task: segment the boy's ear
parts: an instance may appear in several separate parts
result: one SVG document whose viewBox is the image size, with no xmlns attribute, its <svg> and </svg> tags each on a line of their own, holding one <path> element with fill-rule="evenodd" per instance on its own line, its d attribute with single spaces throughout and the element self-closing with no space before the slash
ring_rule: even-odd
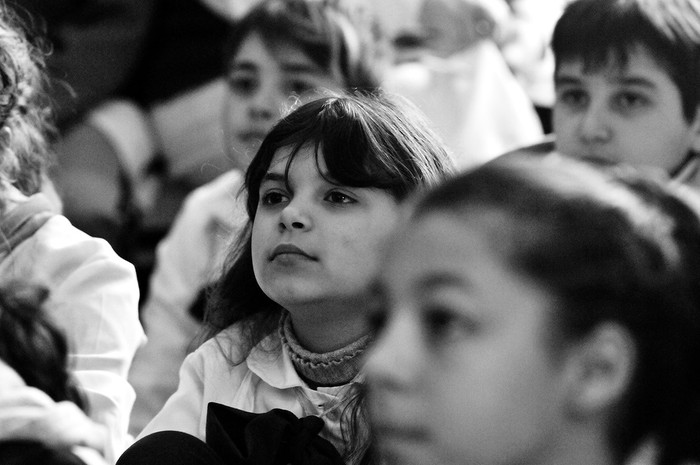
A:
<svg viewBox="0 0 700 465">
<path fill-rule="evenodd" d="M 697 153 L 700 153 L 700 104 L 696 109 L 694 118 L 691 123 L 691 150 Z"/>
<path fill-rule="evenodd" d="M 635 369 L 637 355 L 633 339 L 627 330 L 619 324 L 610 322 L 601 324 L 582 340 L 578 342 L 571 348 L 566 360 L 565 374 L 567 383 L 566 402 L 568 413 L 579 419 L 587 418 L 608 412 L 622 399 L 628 388 Z"/>
</svg>

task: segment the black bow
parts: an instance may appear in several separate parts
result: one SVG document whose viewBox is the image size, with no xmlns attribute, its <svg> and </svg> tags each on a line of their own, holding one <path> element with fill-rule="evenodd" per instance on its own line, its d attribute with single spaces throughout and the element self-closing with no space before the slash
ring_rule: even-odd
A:
<svg viewBox="0 0 700 465">
<path fill-rule="evenodd" d="M 274 409 L 268 412 L 259 414 L 244 411 L 217 403 L 209 402 L 206 426 L 206 442 L 227 464 L 244 465 L 344 465 L 344 461 L 331 443 L 318 435 L 324 425 L 323 420 L 315 416 L 307 416 L 300 419 L 290 412 L 282 409 Z"/>
</svg>

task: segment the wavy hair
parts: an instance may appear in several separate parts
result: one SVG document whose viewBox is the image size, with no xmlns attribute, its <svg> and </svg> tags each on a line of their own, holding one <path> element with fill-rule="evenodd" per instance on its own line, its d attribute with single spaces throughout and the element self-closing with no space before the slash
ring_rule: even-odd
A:
<svg viewBox="0 0 700 465">
<path fill-rule="evenodd" d="M 45 288 L 16 282 L 0 285 L 0 359 L 17 372 L 27 385 L 39 389 L 47 394 L 56 402 L 68 400 L 85 409 L 86 401 L 68 370 L 68 344 L 64 335 L 54 324 L 45 312 L 43 307 L 49 293 Z"/>
<path fill-rule="evenodd" d="M 11 9 L 4 2 L 0 2 L 0 178 L 5 182 L 17 188 L 27 196 L 40 191 L 47 166 L 52 159 L 48 138 L 55 130 L 48 91 L 48 78 L 46 72 L 44 58 L 48 48 L 41 37 L 34 31 Z"/>
</svg>

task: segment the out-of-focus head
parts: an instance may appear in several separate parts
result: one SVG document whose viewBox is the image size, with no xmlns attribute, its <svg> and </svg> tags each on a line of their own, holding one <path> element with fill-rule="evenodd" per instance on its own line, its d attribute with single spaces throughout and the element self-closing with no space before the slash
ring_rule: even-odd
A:
<svg viewBox="0 0 700 465">
<path fill-rule="evenodd" d="M 381 34 L 372 21 L 361 15 L 359 9 L 346 8 L 339 2 L 304 0 L 266 0 L 254 8 L 232 27 L 226 51 L 226 75 L 230 91 L 224 119 L 228 149 L 247 162 L 257 149 L 262 139 L 271 126 L 293 106 L 323 93 L 351 89 L 373 89 L 379 85 L 386 57 Z"/>
<path fill-rule="evenodd" d="M 30 36 L 30 32 L 10 8 L 2 3 L 0 10 L 0 175 L 2 181 L 14 186 L 25 194 L 32 194 L 40 190 L 45 169 L 50 157 L 47 139 L 48 132 L 54 128 L 48 98 L 46 93 L 47 79 L 45 72 L 44 55 L 39 38 Z"/>
<path fill-rule="evenodd" d="M 567 455 L 552 456 L 553 451 L 570 453 L 593 437 L 599 451 L 622 463 L 644 440 L 653 435 L 667 464 L 697 457 L 697 406 L 700 377 L 695 369 L 700 353 L 696 335 L 700 328 L 700 300 L 696 277 L 700 269 L 700 222 L 696 211 L 673 186 L 628 171 L 601 171 L 585 163 L 557 156 L 502 158 L 448 181 L 420 200 L 411 219 L 402 225 L 382 262 L 378 287 L 386 306 L 372 318 L 380 333 L 367 365 L 372 413 L 381 450 L 396 463 L 411 463 L 411 454 L 429 462 L 436 454 L 447 463 L 522 463 L 535 457 L 567 464 Z"/>
</svg>

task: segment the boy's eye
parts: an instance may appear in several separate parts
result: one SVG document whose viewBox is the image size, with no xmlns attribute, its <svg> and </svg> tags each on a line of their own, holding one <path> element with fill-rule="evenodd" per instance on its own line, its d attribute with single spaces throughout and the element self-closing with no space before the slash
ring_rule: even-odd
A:
<svg viewBox="0 0 700 465">
<path fill-rule="evenodd" d="M 326 195 L 325 200 L 332 203 L 341 204 L 347 204 L 356 203 L 356 200 L 348 195 L 341 192 L 336 191 L 332 191 Z"/>
<path fill-rule="evenodd" d="M 585 106 L 588 102 L 588 97 L 585 91 L 581 89 L 569 88 L 567 89 L 557 89 L 556 96 L 557 103 L 563 104 L 569 107 L 577 108 L 581 108 Z"/>
<path fill-rule="evenodd" d="M 285 201 L 287 197 L 284 193 L 277 191 L 268 191 L 270 192 L 263 193 L 260 197 L 260 205 L 271 206 L 279 204 Z"/>
<path fill-rule="evenodd" d="M 234 73 L 228 77 L 227 82 L 229 89 L 234 93 L 241 95 L 249 95 L 254 92 L 258 85 L 258 80 L 254 76 L 246 74 Z"/>
<path fill-rule="evenodd" d="M 615 104 L 620 110 L 625 111 L 632 111 L 638 108 L 644 107 L 649 103 L 649 99 L 645 96 L 639 93 L 633 92 L 622 92 L 615 97 Z"/>
</svg>

